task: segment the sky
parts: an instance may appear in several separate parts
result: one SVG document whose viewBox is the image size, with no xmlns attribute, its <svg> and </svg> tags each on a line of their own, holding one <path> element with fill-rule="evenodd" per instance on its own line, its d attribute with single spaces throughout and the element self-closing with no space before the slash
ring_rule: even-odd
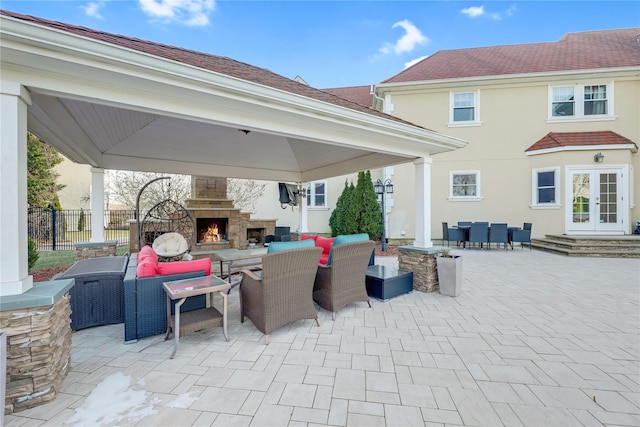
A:
<svg viewBox="0 0 640 427">
<path fill-rule="evenodd" d="M 376 84 L 400 72 L 409 65 L 440 50 L 558 41 L 568 32 L 640 27 L 640 1 L 503 1 L 338 1 L 144 0 L 0 0 L 0 8 L 6 10 L 227 57 L 267 69 L 292 79 L 299 76 L 316 89 Z"/>
</svg>

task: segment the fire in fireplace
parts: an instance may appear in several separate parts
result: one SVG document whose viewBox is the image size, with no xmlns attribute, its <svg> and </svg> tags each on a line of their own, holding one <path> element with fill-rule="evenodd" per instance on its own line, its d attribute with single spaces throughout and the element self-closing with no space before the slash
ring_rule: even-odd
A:
<svg viewBox="0 0 640 427">
<path fill-rule="evenodd" d="M 197 218 L 198 243 L 208 243 L 225 242 L 226 240 L 227 225 L 228 219 L 224 218 Z"/>
</svg>

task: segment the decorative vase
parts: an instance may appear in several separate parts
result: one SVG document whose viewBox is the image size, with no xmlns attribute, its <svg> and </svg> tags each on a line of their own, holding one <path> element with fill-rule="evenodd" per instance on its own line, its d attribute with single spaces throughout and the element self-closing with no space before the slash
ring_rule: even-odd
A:
<svg viewBox="0 0 640 427">
<path fill-rule="evenodd" d="M 446 257 L 441 256 L 437 258 L 437 269 L 440 294 L 449 296 L 456 297 L 462 292 L 462 257 L 458 255 L 454 256 Z"/>
</svg>

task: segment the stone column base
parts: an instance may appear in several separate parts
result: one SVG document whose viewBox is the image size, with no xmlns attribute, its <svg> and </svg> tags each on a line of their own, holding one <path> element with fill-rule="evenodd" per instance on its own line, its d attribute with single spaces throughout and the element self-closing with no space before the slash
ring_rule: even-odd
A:
<svg viewBox="0 0 640 427">
<path fill-rule="evenodd" d="M 397 248 L 399 252 L 398 258 L 399 264 L 399 269 L 413 272 L 413 289 L 422 292 L 433 292 L 438 290 L 437 265 L 436 258 L 440 249 L 436 247 L 428 248 L 420 248 L 412 246 L 401 246 Z"/>
<path fill-rule="evenodd" d="M 6 392 L 4 404 L 4 414 L 10 414 L 37 406 L 55 399 L 70 368 L 71 355 L 70 298 L 68 292 L 52 305 L 4 311 L 0 312 L 0 326 L 7 336 L 6 355 Z"/>
</svg>

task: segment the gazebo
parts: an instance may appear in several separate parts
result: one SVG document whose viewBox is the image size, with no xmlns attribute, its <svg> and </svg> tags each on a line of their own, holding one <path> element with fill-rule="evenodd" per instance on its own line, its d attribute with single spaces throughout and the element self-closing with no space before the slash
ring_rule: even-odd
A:
<svg viewBox="0 0 640 427">
<path fill-rule="evenodd" d="M 376 110 L 367 108 L 260 68 L 231 59 L 18 14 L 2 10 L 0 17 L 2 92 L 1 140 L 2 168 L 0 193 L 1 207 L 0 236 L 4 243 L 0 248 L 0 296 L 22 294 L 33 286 L 27 270 L 26 183 L 26 132 L 33 132 L 73 161 L 92 166 L 92 190 L 91 199 L 93 240 L 102 240 L 100 220 L 103 209 L 103 169 L 114 169 L 259 179 L 302 183 L 364 170 L 413 161 L 415 165 L 416 234 L 415 247 L 431 247 L 430 225 L 430 155 L 466 146 L 465 142 L 420 127 Z"/>
<path fill-rule="evenodd" d="M 73 161 L 92 166 L 92 242 L 103 242 L 104 169 L 112 169 L 244 178 L 302 183 L 407 162 L 415 163 L 416 248 L 431 248 L 430 224 L 430 155 L 464 147 L 466 143 L 362 106 L 254 66 L 226 58 L 0 10 L 0 90 L 2 114 L 0 120 L 0 311 L 4 327 L 42 343 L 34 344 L 30 360 L 40 376 L 24 389 L 18 399 L 31 407 L 53 399 L 69 368 L 71 339 L 67 290 L 73 285 L 73 279 L 36 284 L 28 273 L 27 240 L 27 131 L 31 131 Z M 390 98 L 384 103 L 390 112 Z M 38 369 L 47 360 L 47 369 Z"/>
</svg>

